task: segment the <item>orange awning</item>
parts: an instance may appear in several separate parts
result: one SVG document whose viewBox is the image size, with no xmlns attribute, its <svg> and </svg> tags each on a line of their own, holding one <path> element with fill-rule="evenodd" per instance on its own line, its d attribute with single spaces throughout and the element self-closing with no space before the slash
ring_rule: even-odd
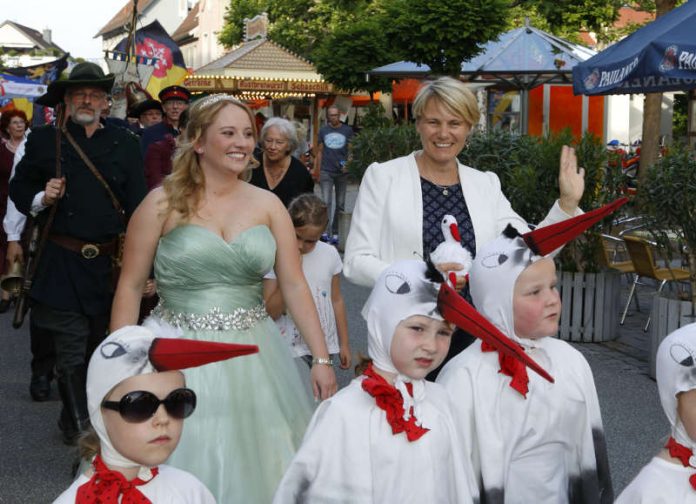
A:
<svg viewBox="0 0 696 504">
<path fill-rule="evenodd" d="M 392 98 L 394 102 L 412 102 L 414 99 L 423 81 L 416 79 L 402 79 L 401 81 L 392 81 Z"/>
</svg>

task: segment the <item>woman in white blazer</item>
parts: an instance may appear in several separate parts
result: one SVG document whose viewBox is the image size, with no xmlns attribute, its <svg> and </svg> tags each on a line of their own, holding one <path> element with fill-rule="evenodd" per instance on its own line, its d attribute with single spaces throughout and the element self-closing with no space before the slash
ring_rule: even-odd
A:
<svg viewBox="0 0 696 504">
<path fill-rule="evenodd" d="M 455 184 L 460 186 L 471 220 L 475 237 L 476 249 L 500 235 L 509 222 L 522 231 L 528 230 L 527 222 L 516 213 L 501 190 L 498 176 L 491 172 L 482 172 L 459 163 L 457 157 L 465 145 L 469 132 L 479 119 L 478 105 L 474 96 L 461 81 L 446 76 L 422 85 L 413 104 L 413 112 L 423 148 L 404 157 L 370 165 L 364 174 L 356 202 L 346 246 L 344 272 L 348 279 L 357 284 L 371 287 L 383 269 L 396 260 L 423 257 L 423 180 L 445 190 Z M 539 226 L 566 219 L 579 213 L 578 204 L 584 190 L 584 169 L 578 170 L 573 149 L 563 148 L 559 178 L 561 195 Z"/>
<path fill-rule="evenodd" d="M 448 77 L 442 77 L 423 84 L 414 101 L 413 112 L 423 148 L 404 157 L 370 165 L 364 175 L 355 205 L 344 257 L 344 273 L 349 280 L 357 284 L 371 287 L 381 272 L 395 260 L 422 257 L 444 239 L 438 223 L 444 214 L 453 214 L 457 219 L 463 244 L 472 254 L 487 242 L 499 236 L 508 223 L 523 231 L 528 230 L 527 222 L 516 213 L 501 190 L 499 178 L 493 173 L 477 171 L 458 162 L 457 156 L 465 146 L 469 133 L 479 119 L 478 105 L 475 97 L 461 81 Z M 574 148 L 564 147 L 561 155 L 559 180 L 560 196 L 539 226 L 563 220 L 581 213 L 578 205 L 584 190 L 584 169 L 578 169 Z M 465 276 L 459 276 L 457 286 L 460 290 L 465 288 Z M 453 340 L 451 356 L 463 348 Z M 460 269 L 447 265 L 439 265 L 442 270 Z"/>
</svg>

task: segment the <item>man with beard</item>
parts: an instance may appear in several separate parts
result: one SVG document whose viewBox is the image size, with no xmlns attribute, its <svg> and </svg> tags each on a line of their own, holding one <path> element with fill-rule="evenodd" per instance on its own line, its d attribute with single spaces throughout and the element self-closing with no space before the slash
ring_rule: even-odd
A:
<svg viewBox="0 0 696 504">
<path fill-rule="evenodd" d="M 118 235 L 125 231 L 126 221 L 147 192 L 137 137 L 126 129 L 100 123 L 100 113 L 108 104 L 108 96 L 114 81 L 114 75 L 105 75 L 98 65 L 87 62 L 74 66 L 67 80 L 58 80 L 49 85 L 47 93 L 37 101 L 44 105 L 53 106 L 63 102 L 66 116 L 64 127 L 57 132 L 58 125 L 35 128 L 27 139 L 25 155 L 17 166 L 15 175 L 10 184 L 10 196 L 19 211 L 27 215 L 32 214 L 45 223 L 53 206 L 55 212 L 37 265 L 30 294 L 32 324 L 50 333 L 56 349 L 56 373 L 63 409 L 58 423 L 67 444 L 72 444 L 88 424 L 85 384 L 86 366 L 92 351 L 106 335 L 113 293 L 112 258 L 117 253 Z M 101 176 L 103 182 L 89 169 L 87 161 L 91 162 Z M 57 147 L 59 148 L 60 176 L 56 176 Z M 103 183 L 108 185 L 117 202 L 113 200 Z"/>
</svg>

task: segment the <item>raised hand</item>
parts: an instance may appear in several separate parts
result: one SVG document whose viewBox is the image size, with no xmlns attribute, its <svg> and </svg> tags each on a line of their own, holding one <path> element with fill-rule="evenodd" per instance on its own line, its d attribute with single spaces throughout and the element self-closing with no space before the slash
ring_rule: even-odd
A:
<svg viewBox="0 0 696 504">
<path fill-rule="evenodd" d="M 559 184 L 560 194 L 559 203 L 562 210 L 573 217 L 583 195 L 585 186 L 584 178 L 585 172 L 584 168 L 578 168 L 575 149 L 569 146 L 563 146 L 561 153 L 559 175 Z"/>
</svg>

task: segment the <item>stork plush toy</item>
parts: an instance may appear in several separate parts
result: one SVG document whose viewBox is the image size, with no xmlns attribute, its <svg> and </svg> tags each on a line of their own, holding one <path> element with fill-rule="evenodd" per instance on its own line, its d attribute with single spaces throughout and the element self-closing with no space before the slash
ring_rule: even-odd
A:
<svg viewBox="0 0 696 504">
<path fill-rule="evenodd" d="M 434 264 L 451 263 L 456 263 L 461 264 L 463 268 L 457 271 L 454 270 L 446 272 L 446 277 L 451 286 L 456 289 L 456 276 L 464 276 L 468 277 L 468 272 L 472 265 L 472 256 L 470 252 L 462 246 L 457 222 L 454 216 L 445 214 L 441 220 L 441 228 L 445 241 L 439 244 L 435 250 L 430 255 L 430 259 Z"/>
</svg>

